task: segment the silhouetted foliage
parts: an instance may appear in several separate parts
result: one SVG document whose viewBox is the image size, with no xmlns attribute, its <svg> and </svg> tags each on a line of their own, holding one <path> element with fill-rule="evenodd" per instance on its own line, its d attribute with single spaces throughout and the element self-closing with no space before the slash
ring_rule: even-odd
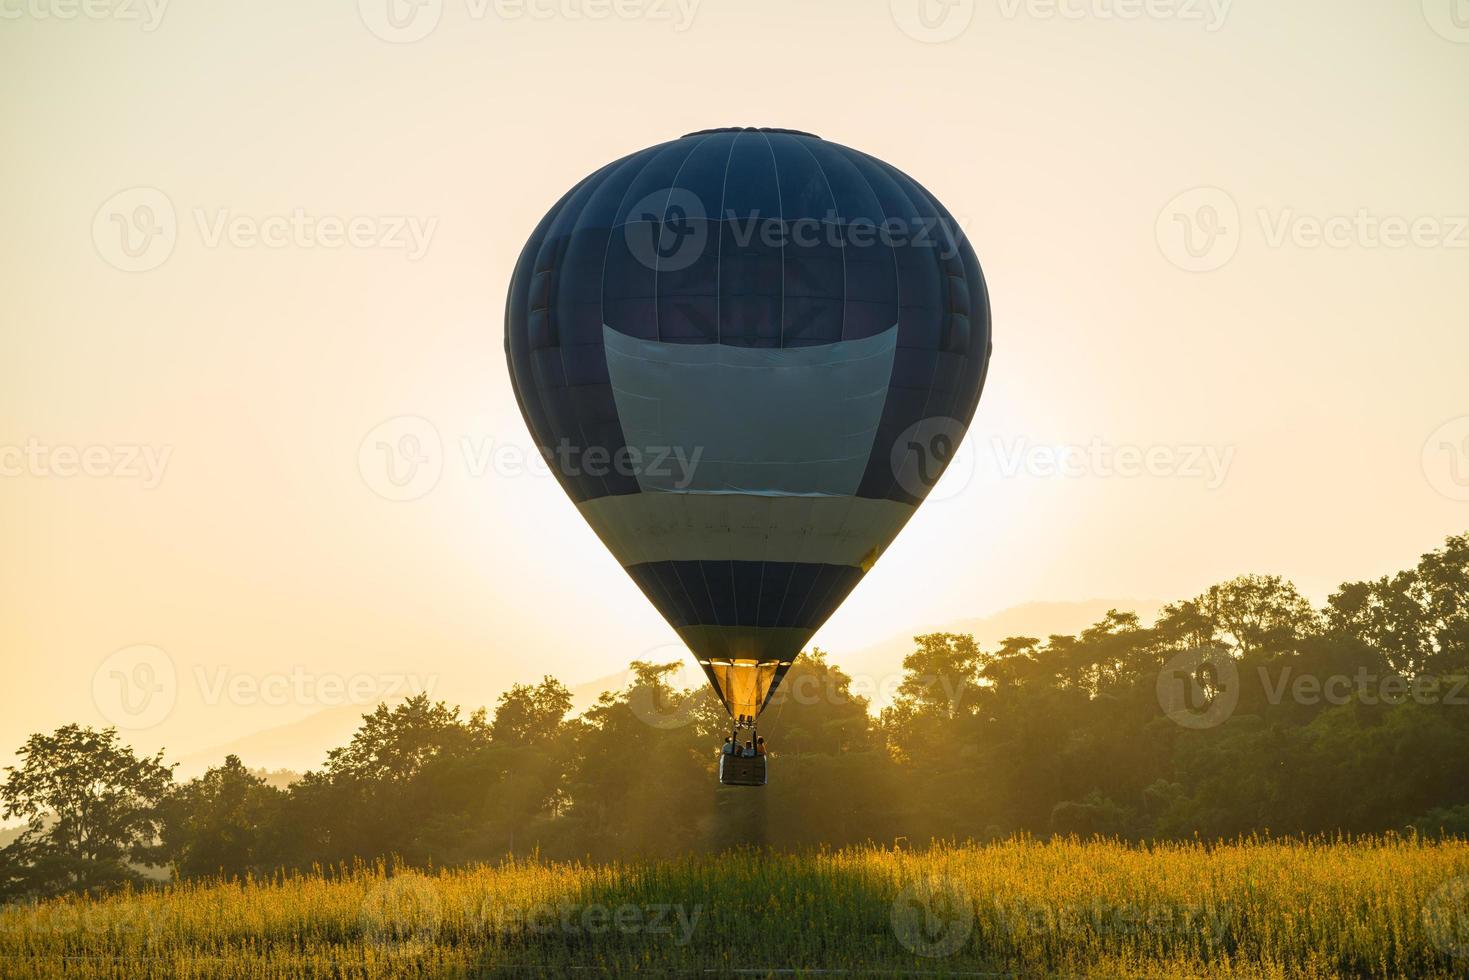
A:
<svg viewBox="0 0 1469 980">
<path fill-rule="evenodd" d="M 69 891 L 100 890 L 141 879 L 133 864 L 154 863 L 164 856 L 158 844 L 164 804 L 172 787 L 172 766 L 164 765 L 161 752 L 155 757 L 138 757 L 132 748 L 119 742 L 115 727 L 100 731 L 72 724 L 47 735 L 34 735 L 17 751 L 22 765 L 7 768 L 7 777 L 0 791 L 4 817 L 25 820 L 26 830 L 0 853 L 0 882 L 9 894 L 45 895 Z"/>
<path fill-rule="evenodd" d="M 969 635 L 934 633 L 916 637 L 892 702 L 876 717 L 851 680 L 818 648 L 797 661 L 761 719 L 771 750 L 771 783 L 761 790 L 719 789 L 713 773 L 729 718 L 707 689 L 679 691 L 668 680 L 679 664 L 634 662 L 628 684 L 573 718 L 570 691 L 554 678 L 511 687 L 488 717 L 418 696 L 368 713 L 349 744 L 331 752 L 322 767 L 281 789 L 231 756 L 219 767 L 178 787 L 160 757 L 142 760 L 107 731 L 68 727 L 28 741 L 2 789 L 6 815 L 28 821 L 24 834 L 0 851 L 0 886 L 7 895 L 36 895 L 136 881 L 135 863 L 166 861 L 179 876 L 240 875 L 393 854 L 410 864 L 471 862 L 518 852 L 606 860 L 745 846 L 787 847 L 994 837 L 1011 833 L 1105 835 L 1134 839 L 1400 830 L 1469 835 L 1469 541 L 1453 537 L 1410 570 L 1374 581 L 1344 584 L 1319 611 L 1279 576 L 1242 576 L 1165 607 L 1151 627 L 1115 609 L 1077 636 L 1013 637 L 986 651 Z M 1174 681 L 1195 685 L 1183 716 L 1159 692 Z M 1221 658 L 1206 675 L 1176 664 L 1198 649 Z"/>
</svg>

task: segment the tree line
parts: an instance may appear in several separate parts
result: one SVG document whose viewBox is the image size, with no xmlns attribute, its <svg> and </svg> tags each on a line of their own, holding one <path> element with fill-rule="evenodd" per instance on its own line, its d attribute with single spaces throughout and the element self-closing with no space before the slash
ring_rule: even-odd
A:
<svg viewBox="0 0 1469 980">
<path fill-rule="evenodd" d="M 874 842 L 991 839 L 1016 833 L 1106 835 L 1132 839 L 1416 831 L 1469 835 L 1469 535 L 1462 534 L 1395 575 L 1343 585 L 1318 609 L 1281 577 L 1246 575 L 1165 607 L 1152 625 L 1115 609 L 1081 634 L 1009 638 L 987 651 L 966 634 L 916 636 L 893 704 L 877 712 L 822 650 L 798 659 L 766 713 L 772 776 L 764 789 L 718 789 L 713 771 L 729 719 L 708 689 L 680 690 L 669 679 L 680 664 L 634 662 L 629 684 L 575 715 L 569 690 L 554 678 L 513 686 L 493 708 L 468 712 L 422 695 L 368 712 L 348 744 L 330 751 L 322 766 L 284 787 L 235 758 L 181 784 L 163 754 L 139 755 L 112 730 L 71 725 L 29 738 L 0 788 L 4 816 L 25 826 L 0 853 L 0 897 L 11 899 L 117 887 L 157 868 L 177 877 L 258 876 L 389 855 L 413 865 L 461 864 L 514 854 L 606 860 L 745 846 L 785 848 Z"/>
</svg>

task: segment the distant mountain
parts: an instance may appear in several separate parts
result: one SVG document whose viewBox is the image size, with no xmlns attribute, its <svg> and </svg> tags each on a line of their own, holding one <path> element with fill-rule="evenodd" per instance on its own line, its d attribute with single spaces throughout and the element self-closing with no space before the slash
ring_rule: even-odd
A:
<svg viewBox="0 0 1469 980">
<path fill-rule="evenodd" d="M 1043 640 L 1053 634 L 1074 635 L 1099 621 L 1112 609 L 1136 613 L 1145 624 L 1151 624 L 1165 603 L 1158 600 L 1128 599 L 1095 599 L 1078 601 L 1035 602 L 1009 608 L 991 616 L 958 620 L 896 635 L 874 645 L 850 652 L 829 650 L 831 660 L 844 671 L 877 692 L 873 699 L 875 708 L 891 703 L 891 695 L 902 672 L 902 660 L 914 649 L 913 636 L 939 632 L 972 634 L 981 648 L 994 650 L 1004 639 L 1015 636 L 1032 636 Z"/>
<path fill-rule="evenodd" d="M 363 715 L 371 712 L 375 706 L 349 704 L 327 708 L 294 722 L 267 729 L 180 757 L 177 773 L 179 779 L 192 778 L 222 763 L 227 755 L 236 754 L 246 766 L 254 770 L 286 770 L 296 773 L 321 767 L 330 749 L 346 745 L 361 723 Z M 278 773 L 262 772 L 269 783 L 280 784 Z"/>
</svg>

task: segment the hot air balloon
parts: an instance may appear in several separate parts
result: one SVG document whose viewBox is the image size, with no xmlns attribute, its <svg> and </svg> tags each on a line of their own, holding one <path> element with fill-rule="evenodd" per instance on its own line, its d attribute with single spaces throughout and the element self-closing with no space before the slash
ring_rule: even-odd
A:
<svg viewBox="0 0 1469 980">
<path fill-rule="evenodd" d="M 515 267 L 506 306 L 506 350 L 514 391 L 527 425 L 565 492 L 629 575 L 692 652 L 737 727 L 750 733 L 794 660 L 910 519 L 950 461 L 976 410 L 992 348 L 987 289 L 976 255 L 948 211 L 913 179 L 880 160 L 810 134 L 782 129 L 729 128 L 699 132 L 631 154 L 597 170 L 566 193 L 534 230 Z M 764 783 L 764 757 L 732 763 L 725 782 Z"/>
</svg>

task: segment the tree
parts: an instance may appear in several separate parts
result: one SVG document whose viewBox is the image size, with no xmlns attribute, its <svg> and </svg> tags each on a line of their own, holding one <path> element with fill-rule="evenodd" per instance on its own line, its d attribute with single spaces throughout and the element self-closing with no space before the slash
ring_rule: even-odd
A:
<svg viewBox="0 0 1469 980">
<path fill-rule="evenodd" d="M 804 753 L 839 754 L 872 748 L 875 741 L 868 699 L 851 692 L 852 678 L 828 661 L 826 653 L 818 648 L 800 656 L 789 670 L 761 716 L 761 730 L 768 736 L 772 751 L 785 754 Z"/>
<path fill-rule="evenodd" d="M 119 741 L 115 727 L 99 731 L 72 724 L 47 735 L 34 734 L 18 752 L 22 765 L 8 768 L 0 795 L 6 819 L 23 818 L 27 830 L 6 849 L 15 890 L 29 895 L 100 889 L 140 878 L 128 863 L 154 863 L 160 859 L 161 806 L 172 788 L 172 766 L 162 763 L 163 754 L 139 758 L 132 748 Z"/>
<path fill-rule="evenodd" d="M 555 738 L 565 717 L 571 709 L 572 701 L 569 690 L 553 677 L 546 676 L 539 685 L 516 684 L 500 697 L 489 732 L 492 740 L 504 745 L 522 745 L 543 744 Z"/>
<path fill-rule="evenodd" d="M 309 773 L 293 786 L 284 806 L 288 852 L 298 864 L 320 861 L 334 862 L 393 854 L 410 861 L 427 860 L 438 846 L 457 847 L 457 842 L 443 841 L 445 822 L 457 827 L 460 836 L 469 830 L 462 810 L 494 788 L 447 777 L 458 765 L 491 745 L 490 727 L 482 708 L 461 720 L 460 709 L 419 694 L 391 708 L 383 704 L 367 715 L 347 746 L 330 751 L 324 771 Z"/>
<path fill-rule="evenodd" d="M 238 756 L 228 755 L 223 765 L 184 785 L 167 804 L 163 843 L 178 875 L 188 877 L 218 874 L 227 878 L 268 869 L 273 859 L 268 834 L 285 793 L 267 784 L 265 779 L 245 768 Z"/>
<path fill-rule="evenodd" d="M 1213 638 L 1223 639 L 1241 656 L 1287 649 L 1319 624 L 1318 615 L 1307 599 L 1298 592 L 1294 585 L 1278 576 L 1245 575 L 1211 587 L 1195 601 L 1198 610 L 1214 630 Z"/>
<path fill-rule="evenodd" d="M 460 720 L 458 706 L 450 707 L 443 702 L 431 702 L 427 694 L 419 694 L 390 709 L 383 703 L 363 718 L 363 722 L 347 747 L 331 750 L 325 771 L 336 780 L 373 784 L 401 783 L 412 779 L 430 760 L 442 754 L 463 751 L 488 744 L 491 736 L 484 709 L 476 710 L 466 722 Z"/>
</svg>

